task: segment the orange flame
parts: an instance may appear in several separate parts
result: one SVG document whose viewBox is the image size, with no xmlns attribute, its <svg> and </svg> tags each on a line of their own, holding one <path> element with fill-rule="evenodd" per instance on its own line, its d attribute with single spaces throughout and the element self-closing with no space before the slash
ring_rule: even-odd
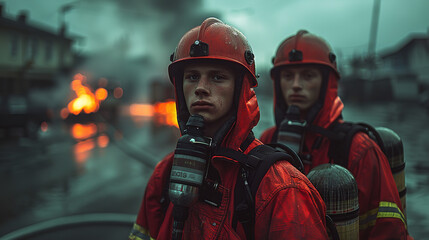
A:
<svg viewBox="0 0 429 240">
<path fill-rule="evenodd" d="M 98 88 L 95 92 L 95 96 L 97 100 L 102 101 L 106 99 L 108 95 L 108 93 L 106 89 L 102 88 Z"/>
<path fill-rule="evenodd" d="M 77 115 L 83 111 L 88 114 L 94 112 L 98 111 L 99 107 L 99 103 L 107 98 L 107 90 L 103 88 L 98 88 L 94 94 L 90 87 L 86 85 L 86 77 L 81 74 L 76 74 L 73 81 L 70 83 L 71 89 L 76 93 L 76 98 L 71 101 L 67 106 L 68 112 Z M 66 113 L 61 113 L 62 117 Z"/>
<path fill-rule="evenodd" d="M 161 125 L 166 125 L 178 127 L 175 101 L 171 100 L 166 101 L 168 102 L 158 102 L 153 105 L 149 104 L 131 104 L 129 110 L 131 116 L 136 117 L 153 117 L 156 124 Z"/>
<path fill-rule="evenodd" d="M 154 113 L 154 108 L 152 105 L 148 104 L 131 104 L 130 107 L 130 114 L 133 116 L 149 117 L 153 117 Z"/>
<path fill-rule="evenodd" d="M 178 127 L 175 101 L 169 100 L 171 101 L 164 102 L 160 102 L 156 103 L 154 107 L 154 111 L 157 117 L 156 118 L 157 123 L 166 125 Z"/>
</svg>

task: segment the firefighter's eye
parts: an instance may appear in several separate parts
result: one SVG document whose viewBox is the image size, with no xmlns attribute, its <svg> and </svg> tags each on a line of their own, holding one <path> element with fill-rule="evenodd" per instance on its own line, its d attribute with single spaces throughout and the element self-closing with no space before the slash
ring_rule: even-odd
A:
<svg viewBox="0 0 429 240">
<path fill-rule="evenodd" d="M 311 71 L 306 71 L 305 73 L 304 71 L 303 77 L 304 75 L 304 79 L 309 80 L 313 79 L 314 77 L 315 79 L 316 73 Z"/>
<path fill-rule="evenodd" d="M 305 79 L 310 79 L 314 76 L 310 73 L 308 73 L 304 75 Z"/>
<path fill-rule="evenodd" d="M 293 78 L 293 74 L 289 72 L 283 72 L 281 75 L 282 78 L 286 80 L 292 80 Z"/>
<path fill-rule="evenodd" d="M 186 73 L 184 77 L 185 80 L 192 81 L 197 81 L 199 79 L 199 75 L 194 73 Z"/>
<path fill-rule="evenodd" d="M 216 74 L 211 78 L 215 81 L 221 81 L 227 78 L 226 77 L 226 76 L 220 74 Z"/>
</svg>

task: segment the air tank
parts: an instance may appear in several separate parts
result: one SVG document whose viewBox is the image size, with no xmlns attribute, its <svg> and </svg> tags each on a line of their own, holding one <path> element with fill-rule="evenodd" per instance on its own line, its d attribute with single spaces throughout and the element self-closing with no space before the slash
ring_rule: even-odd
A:
<svg viewBox="0 0 429 240">
<path fill-rule="evenodd" d="M 403 144 L 401 138 L 393 130 L 383 127 L 377 127 L 375 128 L 381 139 L 383 144 L 382 149 L 388 159 L 393 176 L 398 190 L 402 206 L 404 216 L 406 217 L 406 195 L 405 172 L 405 162 L 404 157 Z"/>
<path fill-rule="evenodd" d="M 320 165 L 312 169 L 307 176 L 311 182 L 319 192 L 324 201 L 327 208 L 327 215 L 334 221 L 340 240 L 350 240 L 359 239 L 359 213 L 358 190 L 356 181 L 352 174 L 345 168 L 338 165 L 329 163 Z"/>
</svg>

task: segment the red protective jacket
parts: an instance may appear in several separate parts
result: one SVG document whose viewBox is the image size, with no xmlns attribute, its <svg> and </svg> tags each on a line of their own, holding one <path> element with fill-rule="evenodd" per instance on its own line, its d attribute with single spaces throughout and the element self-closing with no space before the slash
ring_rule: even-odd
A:
<svg viewBox="0 0 429 240">
<path fill-rule="evenodd" d="M 277 161 L 269 170 L 261 182 L 255 197 L 255 239 L 328 239 L 325 226 L 325 220 L 326 208 L 318 192 L 307 178 L 286 161 Z M 234 208 L 234 189 L 239 171 L 239 163 L 233 159 L 218 155 L 215 152 L 211 159 L 210 163 L 220 175 L 220 183 L 217 189 L 222 195 L 221 203 L 218 208 L 203 202 L 198 202 L 189 209 L 189 215 L 184 228 L 183 239 L 246 239 L 242 226 L 238 223 L 237 230 L 233 230 L 232 223 Z M 142 203 L 136 221 L 129 239 L 170 239 L 172 228 L 172 203 L 164 204 L 165 189 L 168 185 L 168 181 L 173 159 L 172 153 L 158 163 L 147 185 Z M 238 151 L 241 145 L 259 119 L 259 109 L 254 92 L 250 87 L 248 80 L 244 79 L 240 95 L 236 120 L 222 142 L 222 146 Z M 244 152 L 246 154 L 252 149 L 262 143 L 255 139 Z"/>
<path fill-rule="evenodd" d="M 387 159 L 376 143 L 363 133 L 358 133 L 353 138 L 347 167 L 356 179 L 359 193 L 358 195 L 360 211 L 359 215 L 360 227 L 359 235 L 360 239 L 412 239 L 408 234 L 407 227 L 396 185 Z M 336 76 L 330 74 L 325 100 L 323 105 L 312 124 L 318 126 L 326 128 L 340 117 L 343 108 L 343 104 L 337 94 L 337 81 Z M 329 162 L 328 153 L 330 141 L 324 137 L 318 149 L 311 149 L 314 143 L 319 134 L 307 131 L 304 137 L 307 151 L 303 154 L 310 154 L 312 158 L 311 164 L 307 163 L 304 164 L 306 174 L 315 167 Z M 270 143 L 277 140 L 272 138 L 277 130 L 277 127 L 272 127 L 264 132 L 261 137 L 261 141 L 265 143 Z"/>
</svg>

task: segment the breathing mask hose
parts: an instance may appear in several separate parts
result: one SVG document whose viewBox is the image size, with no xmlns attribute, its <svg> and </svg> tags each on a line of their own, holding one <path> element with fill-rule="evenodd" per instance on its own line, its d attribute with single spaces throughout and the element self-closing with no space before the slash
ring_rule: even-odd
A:
<svg viewBox="0 0 429 240">
<path fill-rule="evenodd" d="M 300 110 L 298 106 L 292 105 L 288 107 L 285 118 L 281 123 L 279 127 L 277 143 L 286 145 L 298 154 L 300 151 L 301 144 L 303 137 L 304 129 L 306 125 L 306 121 L 300 120 Z"/>
<path fill-rule="evenodd" d="M 199 196 L 199 190 L 202 185 L 210 156 L 210 149 L 211 139 L 203 136 L 204 120 L 201 115 L 192 115 L 189 119 L 183 134 L 178 140 L 177 146 L 174 154 L 174 158 L 170 177 L 169 196 L 171 201 L 174 205 L 173 212 L 173 224 L 172 239 L 176 239 L 181 240 L 183 232 L 184 224 L 188 216 L 188 208 L 197 201 Z"/>
</svg>

